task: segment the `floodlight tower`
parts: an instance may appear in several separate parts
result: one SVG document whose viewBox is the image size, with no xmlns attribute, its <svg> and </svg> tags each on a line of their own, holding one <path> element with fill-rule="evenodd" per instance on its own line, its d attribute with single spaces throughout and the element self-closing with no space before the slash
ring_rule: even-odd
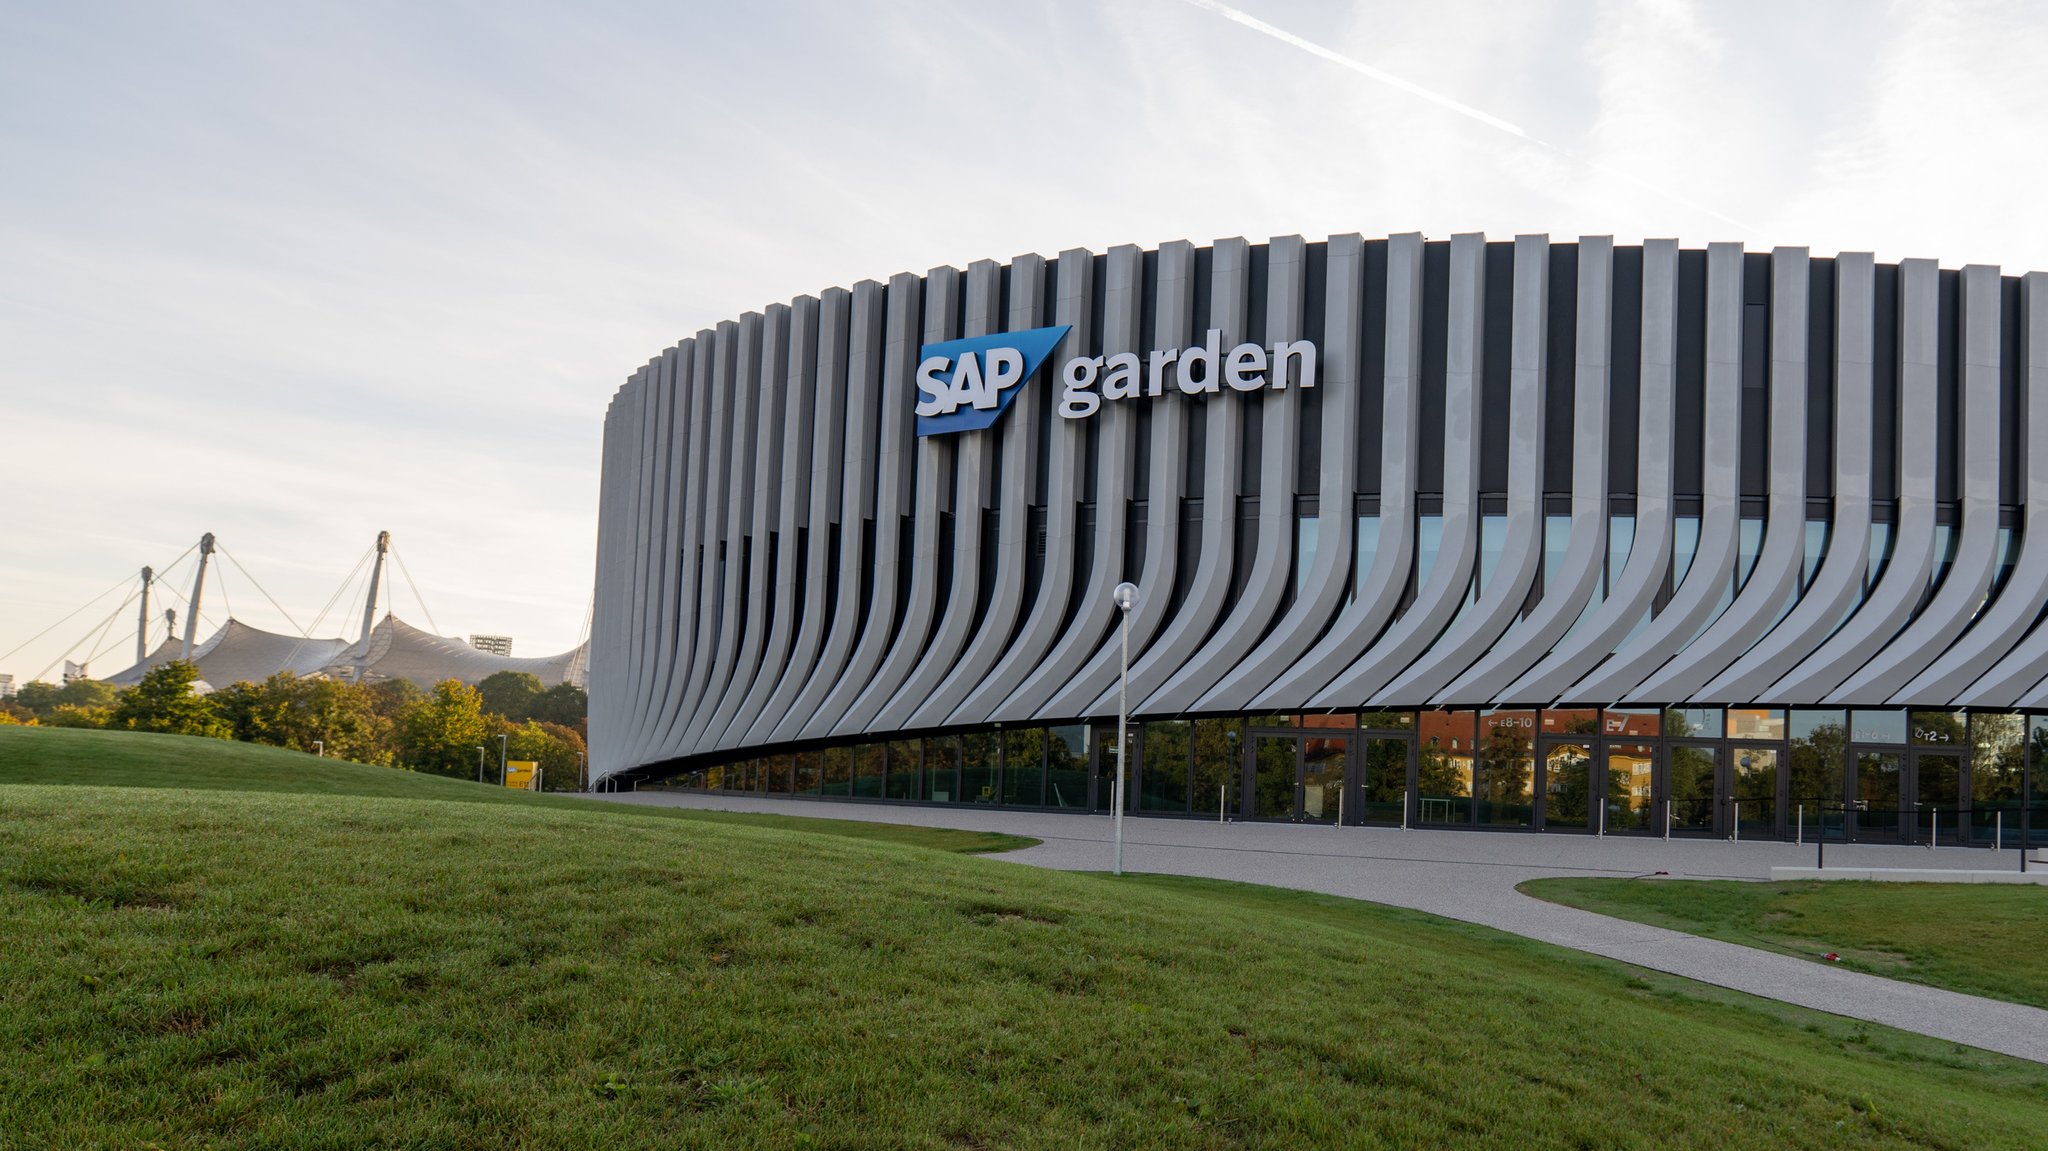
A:
<svg viewBox="0 0 2048 1151">
<path fill-rule="evenodd" d="M 389 531 L 380 531 L 376 543 L 376 552 L 363 619 L 360 642 L 367 642 L 375 623 L 375 613 L 386 555 L 389 549 L 390 535 Z"/>
<path fill-rule="evenodd" d="M 192 594 L 190 599 L 180 659 L 189 661 L 192 655 L 196 632 L 199 621 L 204 582 L 209 560 L 215 548 L 215 535 L 209 531 L 203 535 L 199 544 L 199 561 Z"/>
</svg>

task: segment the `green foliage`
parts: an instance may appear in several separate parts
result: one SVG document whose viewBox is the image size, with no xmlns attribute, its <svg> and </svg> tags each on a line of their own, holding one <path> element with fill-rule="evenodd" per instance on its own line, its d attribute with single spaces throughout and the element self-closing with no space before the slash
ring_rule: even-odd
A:
<svg viewBox="0 0 2048 1151">
<path fill-rule="evenodd" d="M 800 831 L 690 822 L 570 800 L 453 805 L 431 801 L 9 787 L 0 820 L 0 1132 L 21 1147 L 954 1147 L 1830 1148 L 2036 1146 L 2048 1114 L 2041 1067 L 1742 996 L 1425 915 L 1321 896 L 1200 881 L 1062 874 Z"/>
<path fill-rule="evenodd" d="M 530 719 L 530 709 L 544 689 L 541 680 L 530 673 L 517 671 L 501 671 L 484 678 L 476 686 L 481 697 L 483 710 L 518 723 Z"/>
<path fill-rule="evenodd" d="M 42 726 L 61 728 L 102 729 L 112 726 L 112 709 L 102 707 L 86 708 L 60 703 L 44 714 L 39 721 Z"/>
<path fill-rule="evenodd" d="M 43 681 L 36 681 L 21 685 L 9 703 L 40 718 L 47 716 L 60 707 L 69 707 L 82 711 L 111 708 L 116 700 L 117 690 L 111 685 L 99 680 L 81 679 L 60 686 Z"/>
<path fill-rule="evenodd" d="M 371 764 L 392 763 L 397 751 L 393 738 L 396 718 L 378 711 L 379 696 L 361 686 L 324 678 L 303 678 L 280 672 L 259 685 L 240 683 L 214 694 L 215 702 L 240 739 Z"/>
<path fill-rule="evenodd" d="M 565 681 L 548 688 L 537 696 L 530 705 L 527 718 L 541 722 L 574 728 L 581 732 L 585 730 L 588 710 L 588 697 L 583 689 Z"/>
<path fill-rule="evenodd" d="M 407 704 L 397 720 L 403 761 L 416 769 L 449 776 L 473 778 L 477 770 L 478 747 L 486 744 L 489 728 L 482 710 L 482 697 L 477 689 L 454 679 L 438 683 L 432 693 Z M 496 749 L 487 748 L 484 756 L 489 760 Z"/>
<path fill-rule="evenodd" d="M 136 687 L 120 692 L 112 712 L 110 726 L 139 731 L 230 739 L 234 734 L 232 726 L 221 717 L 218 707 L 209 697 L 194 692 L 199 670 L 192 664 L 183 660 L 167 663 L 148 672 Z"/>
</svg>

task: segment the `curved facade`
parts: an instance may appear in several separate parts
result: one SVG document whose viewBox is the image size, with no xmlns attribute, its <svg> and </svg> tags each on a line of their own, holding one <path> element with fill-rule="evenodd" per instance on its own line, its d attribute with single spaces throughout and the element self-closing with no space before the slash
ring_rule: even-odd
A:
<svg viewBox="0 0 2048 1151">
<path fill-rule="evenodd" d="M 780 793 L 1101 809 L 1113 760 L 1122 630 L 1110 589 L 1126 579 L 1141 589 L 1128 621 L 1135 809 L 1242 817 L 1800 835 L 1807 822 L 1872 833 L 1889 810 L 1901 836 L 1997 834 L 2032 817 L 2028 748 L 2048 749 L 2048 682 L 2048 533 L 2024 531 L 2048 495 L 2048 278 L 1923 261 L 1649 243 L 1406 235 L 1078 250 L 865 282 L 744 315 L 665 349 L 621 387 L 607 414 L 590 682 L 594 774 Z"/>
</svg>

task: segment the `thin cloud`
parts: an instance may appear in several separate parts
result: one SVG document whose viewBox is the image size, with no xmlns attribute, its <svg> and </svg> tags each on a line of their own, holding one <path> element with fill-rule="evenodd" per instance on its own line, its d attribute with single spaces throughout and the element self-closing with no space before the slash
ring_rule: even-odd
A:
<svg viewBox="0 0 2048 1151">
<path fill-rule="evenodd" d="M 1746 231 L 1754 230 L 1750 225 L 1681 194 L 1534 136 L 1521 126 L 1275 26 L 1237 8 L 1212 0 L 1183 0 L 1187 4 L 1257 32 L 1363 76 L 1416 97 L 1555 154 L 1599 174 L 1626 183 Z"/>
</svg>

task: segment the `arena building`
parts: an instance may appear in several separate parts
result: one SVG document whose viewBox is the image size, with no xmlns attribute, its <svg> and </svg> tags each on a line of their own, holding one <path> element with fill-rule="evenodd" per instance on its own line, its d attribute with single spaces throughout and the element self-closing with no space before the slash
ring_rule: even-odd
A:
<svg viewBox="0 0 2048 1151">
<path fill-rule="evenodd" d="M 1712 244 L 1406 236 L 1076 250 L 835 288 L 709 328 L 654 357 L 618 391 L 606 418 L 591 682 L 593 770 L 605 779 L 852 800 L 1106 810 L 1127 634 L 1133 814 L 1616 833 L 2010 842 L 2048 820 L 2048 532 L 2024 530 L 2048 500 L 2048 277 Z M 1111 596 L 1125 580 L 1139 589 L 1127 612 Z"/>
</svg>

